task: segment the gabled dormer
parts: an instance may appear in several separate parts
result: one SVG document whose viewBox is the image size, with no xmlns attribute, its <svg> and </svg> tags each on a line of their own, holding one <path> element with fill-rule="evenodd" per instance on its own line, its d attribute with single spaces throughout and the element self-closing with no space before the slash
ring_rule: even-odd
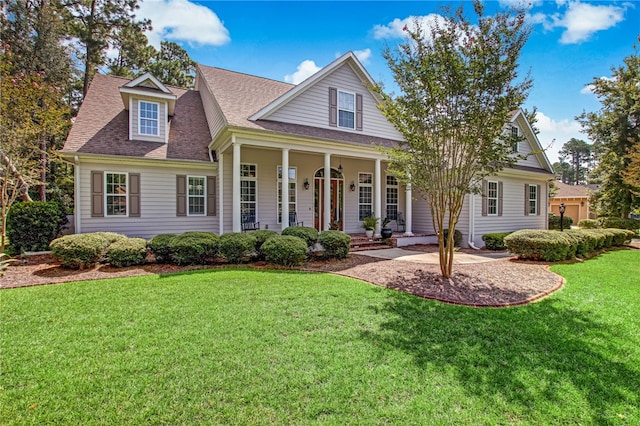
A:
<svg viewBox="0 0 640 426">
<path fill-rule="evenodd" d="M 174 113 L 177 96 L 150 73 L 146 73 L 120 87 L 120 93 L 125 108 L 129 114 L 128 124 L 129 140 L 137 140 L 168 143 L 170 120 Z"/>
</svg>

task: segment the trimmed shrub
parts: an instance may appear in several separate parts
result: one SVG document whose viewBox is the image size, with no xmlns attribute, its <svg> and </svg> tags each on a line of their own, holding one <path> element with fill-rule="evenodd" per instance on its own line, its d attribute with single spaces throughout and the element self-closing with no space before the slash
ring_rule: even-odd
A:
<svg viewBox="0 0 640 426">
<path fill-rule="evenodd" d="M 455 229 L 454 234 L 454 247 L 459 247 L 461 246 L 462 238 L 462 233 L 457 229 Z M 444 228 L 443 233 L 444 245 L 446 246 L 449 230 L 448 228 Z"/>
<path fill-rule="evenodd" d="M 265 257 L 262 251 L 262 246 L 264 242 L 273 237 L 279 234 L 272 230 L 258 230 L 251 233 L 256 239 L 256 243 L 255 247 L 256 253 L 256 257 L 261 260 L 264 260 Z"/>
<path fill-rule="evenodd" d="M 303 239 L 306 243 L 307 247 L 311 247 L 317 242 L 318 238 L 318 231 L 314 228 L 310 227 L 298 226 L 292 226 L 284 229 L 281 235 L 286 236 L 295 236 Z"/>
<path fill-rule="evenodd" d="M 196 264 L 204 264 L 209 260 L 217 256 L 218 252 L 219 237 L 213 233 L 193 231 L 195 232 L 187 232 L 172 238 L 169 243 L 169 250 L 173 261 L 179 265 Z"/>
<path fill-rule="evenodd" d="M 595 250 L 596 243 L 596 239 L 593 234 L 581 229 L 569 229 L 564 232 L 565 236 L 570 238 L 574 247 L 575 248 L 571 251 L 575 253 L 575 256 L 582 257 L 586 257 Z"/>
<path fill-rule="evenodd" d="M 305 240 L 299 237 L 288 235 L 278 235 L 267 240 L 262 247 L 267 261 L 278 265 L 291 266 L 299 265 L 305 260 L 308 250 L 308 246 Z"/>
<path fill-rule="evenodd" d="M 598 224 L 597 220 L 593 219 L 581 219 L 578 223 L 578 227 L 579 227 L 583 229 L 593 229 L 598 228 Z"/>
<path fill-rule="evenodd" d="M 147 251 L 147 241 L 141 238 L 127 238 L 125 239 L 119 239 L 108 246 L 105 256 L 107 261 L 114 267 L 123 267 L 135 265 L 141 265 L 145 263 Z"/>
<path fill-rule="evenodd" d="M 324 248 L 324 257 L 342 259 L 346 258 L 349 252 L 350 248 L 351 237 L 348 235 L 340 231 L 330 230 L 319 232 L 318 240 L 319 244 Z"/>
<path fill-rule="evenodd" d="M 521 259 L 526 259 L 548 261 L 557 261 L 572 258 L 575 254 L 575 246 L 572 247 L 573 239 L 562 232 L 556 231 L 530 230 L 522 230 L 511 233 L 503 239 L 509 251 L 515 254 Z"/>
<path fill-rule="evenodd" d="M 48 250 L 50 242 L 58 236 L 62 226 L 66 224 L 67 220 L 58 203 L 50 201 L 50 202 L 33 201 L 31 202 L 20 202 L 13 205 L 10 209 L 6 217 L 7 223 L 7 236 L 10 242 L 10 247 L 7 249 L 12 253 L 17 254 L 27 251 L 41 251 Z"/>
<path fill-rule="evenodd" d="M 612 228 L 632 230 L 637 232 L 640 228 L 640 220 L 619 218 L 617 217 L 601 217 L 596 220 L 600 228 Z"/>
<path fill-rule="evenodd" d="M 560 216 L 556 215 L 553 213 L 549 213 L 548 220 L 548 228 L 551 230 L 560 230 Z M 563 229 L 570 229 L 573 223 L 573 219 L 571 217 L 564 215 L 563 218 Z"/>
<path fill-rule="evenodd" d="M 158 234 L 151 239 L 148 243 L 149 248 L 155 257 L 156 263 L 170 263 L 172 259 L 170 247 L 170 242 L 172 238 L 176 236 L 176 234 Z"/>
<path fill-rule="evenodd" d="M 54 258 L 61 262 L 62 266 L 77 269 L 81 269 L 93 266 L 101 261 L 108 247 L 112 242 L 103 235 L 105 233 L 90 233 L 88 234 L 76 234 L 64 236 L 56 239 L 51 242 L 50 247 Z"/>
<path fill-rule="evenodd" d="M 92 234 L 103 238 L 108 241 L 109 244 L 113 243 L 117 241 L 127 239 L 128 237 L 122 234 L 120 234 L 113 232 L 94 232 L 96 233 L 92 233 Z"/>
<path fill-rule="evenodd" d="M 485 245 L 488 250 L 505 250 L 506 246 L 504 242 L 504 238 L 512 232 L 503 232 L 501 233 L 490 233 L 482 235 L 482 239 Z"/>
<path fill-rule="evenodd" d="M 219 240 L 219 254 L 227 259 L 228 263 L 240 263 L 248 261 L 255 256 L 256 237 L 249 233 L 226 233 L 221 236 Z"/>
</svg>

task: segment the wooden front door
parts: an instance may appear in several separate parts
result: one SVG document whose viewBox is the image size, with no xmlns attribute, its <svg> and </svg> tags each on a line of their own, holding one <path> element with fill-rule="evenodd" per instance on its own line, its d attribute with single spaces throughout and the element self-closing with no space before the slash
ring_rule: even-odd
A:
<svg viewBox="0 0 640 426">
<path fill-rule="evenodd" d="M 330 221 L 332 225 L 332 229 L 343 230 L 343 179 L 333 178 L 331 180 L 330 208 L 331 214 Z M 314 182 L 314 204 L 315 208 L 314 215 L 314 222 L 315 228 L 319 231 L 323 230 L 324 216 L 324 178 L 315 177 Z"/>
</svg>

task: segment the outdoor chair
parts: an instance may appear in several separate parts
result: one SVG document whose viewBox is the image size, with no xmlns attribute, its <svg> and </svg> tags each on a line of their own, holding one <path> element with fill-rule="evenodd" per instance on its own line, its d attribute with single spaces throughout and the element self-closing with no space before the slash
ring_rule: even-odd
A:
<svg viewBox="0 0 640 426">
<path fill-rule="evenodd" d="M 260 222 L 255 220 L 255 214 L 247 213 L 246 214 L 242 214 L 241 219 L 241 223 L 242 231 L 244 232 L 258 230 L 260 229 Z"/>
<path fill-rule="evenodd" d="M 405 219 L 402 213 L 398 211 L 396 219 L 396 231 L 399 232 L 406 232 L 406 224 Z"/>
<path fill-rule="evenodd" d="M 295 212 L 289 212 L 289 226 L 304 226 L 304 224 L 302 221 L 298 222 L 297 217 L 297 213 Z"/>
</svg>

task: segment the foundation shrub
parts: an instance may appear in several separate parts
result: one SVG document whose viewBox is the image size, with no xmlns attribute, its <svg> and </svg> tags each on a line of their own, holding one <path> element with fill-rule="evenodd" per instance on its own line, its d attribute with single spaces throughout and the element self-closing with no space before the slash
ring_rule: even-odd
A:
<svg viewBox="0 0 640 426">
<path fill-rule="evenodd" d="M 459 247 L 461 246 L 462 238 L 462 232 L 456 229 L 454 231 L 454 247 Z M 445 228 L 443 232 L 444 243 L 446 247 L 446 242 L 448 237 L 449 229 Z"/>
<path fill-rule="evenodd" d="M 589 233 L 581 229 L 570 229 L 564 232 L 565 236 L 571 239 L 574 247 L 573 251 L 577 257 L 586 257 L 594 251 L 596 243 L 595 238 Z"/>
<path fill-rule="evenodd" d="M 303 239 L 306 243 L 307 247 L 311 247 L 317 242 L 318 238 L 318 232 L 315 228 L 302 226 L 292 226 L 284 229 L 281 235 L 286 236 L 295 236 Z"/>
<path fill-rule="evenodd" d="M 148 243 L 148 246 L 155 258 L 156 263 L 169 263 L 172 261 L 172 257 L 170 247 L 170 242 L 172 238 L 176 236 L 176 234 L 166 233 L 168 234 L 159 234 L 150 239 Z"/>
<path fill-rule="evenodd" d="M 106 251 L 106 261 L 115 267 L 123 267 L 137 265 L 141 265 L 145 263 L 147 251 L 147 241 L 141 238 L 127 238 L 125 239 L 120 239 L 110 244 Z"/>
<path fill-rule="evenodd" d="M 558 261 L 572 258 L 575 254 L 575 245 L 573 245 L 573 238 L 569 237 L 558 231 L 530 230 L 522 230 L 511 233 L 503 239 L 509 251 L 515 254 L 521 259 L 525 259 L 545 261 Z"/>
<path fill-rule="evenodd" d="M 625 229 L 634 231 L 637 233 L 640 228 L 640 220 L 620 218 L 618 217 L 600 217 L 597 219 L 598 226 L 601 228 L 610 228 Z"/>
<path fill-rule="evenodd" d="M 172 238 L 169 243 L 169 248 L 173 262 L 179 265 L 196 264 L 205 264 L 213 258 L 217 257 L 218 251 L 219 237 L 213 233 L 192 231 L 183 233 Z"/>
<path fill-rule="evenodd" d="M 255 237 L 256 241 L 255 248 L 257 259 L 264 260 L 265 256 L 262 250 L 262 245 L 269 239 L 279 234 L 272 230 L 258 230 L 250 233 Z"/>
<path fill-rule="evenodd" d="M 64 236 L 53 240 L 50 244 L 52 255 L 55 259 L 61 262 L 62 266 L 75 269 L 84 269 L 95 265 L 100 262 L 103 258 L 109 245 L 119 239 L 111 240 L 105 234 L 120 235 L 111 233 L 90 233 L 86 234 L 76 234 Z M 126 239 L 122 234 L 120 237 Z"/>
<path fill-rule="evenodd" d="M 308 250 L 308 246 L 306 241 L 299 237 L 291 235 L 279 235 L 269 239 L 263 244 L 262 249 L 265 254 L 266 261 L 279 265 L 288 266 L 293 266 L 300 265 L 306 258 Z"/>
<path fill-rule="evenodd" d="M 482 239 L 485 245 L 488 250 L 505 250 L 506 246 L 504 242 L 504 238 L 512 232 L 502 232 L 500 233 L 490 233 L 482 235 Z"/>
<path fill-rule="evenodd" d="M 319 244 L 324 248 L 323 256 L 329 258 L 343 259 L 346 258 L 349 252 L 350 248 L 351 237 L 348 235 L 340 231 L 330 230 L 319 232 L 318 240 Z"/>
<path fill-rule="evenodd" d="M 228 262 L 236 264 L 249 261 L 255 256 L 257 240 L 253 233 L 226 233 L 221 236 L 219 242 L 219 254 L 224 257 L 225 257 Z"/>
<path fill-rule="evenodd" d="M 50 242 L 58 236 L 62 226 L 66 224 L 67 220 L 58 203 L 50 201 L 50 202 L 33 201 L 31 202 L 20 202 L 13 205 L 10 209 L 7 215 L 7 234 L 10 244 L 8 251 L 12 253 L 17 254 L 27 251 L 41 251 L 48 250 Z"/>
<path fill-rule="evenodd" d="M 593 219 L 582 219 L 578 222 L 578 226 L 582 229 L 593 229 L 598 228 L 598 224 L 597 220 Z"/>
</svg>

